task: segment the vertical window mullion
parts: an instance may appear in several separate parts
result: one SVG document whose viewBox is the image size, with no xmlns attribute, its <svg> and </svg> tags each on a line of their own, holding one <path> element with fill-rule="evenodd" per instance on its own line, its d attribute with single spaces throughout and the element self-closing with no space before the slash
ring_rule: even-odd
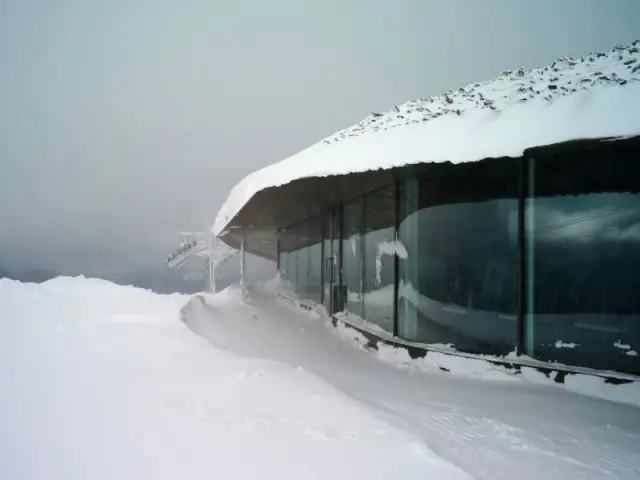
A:
<svg viewBox="0 0 640 480">
<path fill-rule="evenodd" d="M 399 257 L 396 251 L 393 261 L 394 263 L 394 278 L 393 301 L 393 336 L 398 337 L 398 305 L 399 283 Z M 394 185 L 394 196 L 393 194 L 394 201 L 394 240 L 396 243 L 396 250 L 399 239 L 400 208 L 399 205 L 399 181 L 395 178 Z"/>
</svg>

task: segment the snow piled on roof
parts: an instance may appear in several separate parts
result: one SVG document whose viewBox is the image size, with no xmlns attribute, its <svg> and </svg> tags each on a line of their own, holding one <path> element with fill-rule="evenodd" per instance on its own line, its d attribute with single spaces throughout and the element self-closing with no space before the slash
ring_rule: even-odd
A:
<svg viewBox="0 0 640 480">
<path fill-rule="evenodd" d="M 561 58 L 547 66 L 526 71 L 522 68 L 504 72 L 495 80 L 474 84 L 429 98 L 410 101 L 385 114 L 373 113 L 363 120 L 282 161 L 251 174 L 234 187 L 215 221 L 213 232 L 218 235 L 253 195 L 266 188 L 283 185 L 300 178 L 331 176 L 378 169 L 386 169 L 420 162 L 446 162 L 459 163 L 504 156 L 520 157 L 527 148 L 575 139 L 596 138 L 636 135 L 640 133 L 640 39 L 629 45 L 618 46 L 606 53 L 595 53 L 579 58 Z"/>
</svg>

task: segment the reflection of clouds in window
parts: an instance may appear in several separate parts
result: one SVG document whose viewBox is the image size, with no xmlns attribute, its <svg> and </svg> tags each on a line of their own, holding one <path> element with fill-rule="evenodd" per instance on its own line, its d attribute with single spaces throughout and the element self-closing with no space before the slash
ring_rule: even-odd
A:
<svg viewBox="0 0 640 480">
<path fill-rule="evenodd" d="M 535 211 L 535 233 L 538 241 L 556 241 L 589 242 L 596 240 L 619 240 L 640 241 L 640 219 L 637 214 L 640 207 L 640 196 L 627 194 L 599 194 L 574 197 L 564 197 L 542 198 L 537 199 L 538 204 Z"/>
<path fill-rule="evenodd" d="M 518 233 L 517 234 L 518 222 L 518 211 L 516 207 L 512 207 L 508 214 L 508 226 L 509 238 L 510 242 L 516 242 Z"/>
<path fill-rule="evenodd" d="M 640 306 L 638 294 L 638 247 L 640 243 L 640 197 L 636 187 L 631 188 L 633 180 L 626 158 L 629 152 L 620 150 L 620 158 L 613 152 L 606 155 L 592 152 L 574 156 L 568 154 L 561 165 L 556 158 L 541 156 L 534 159 L 535 179 L 529 186 L 527 204 L 526 256 L 527 294 L 525 304 L 529 310 L 525 318 L 526 350 L 528 354 L 540 360 L 636 373 L 639 366 L 628 352 L 635 351 L 637 344 Z"/>
<path fill-rule="evenodd" d="M 406 200 L 410 213 L 403 218 L 399 230 L 399 239 L 407 253 L 404 257 L 399 256 L 398 317 L 398 334 L 406 339 L 429 343 L 448 343 L 463 351 L 502 354 L 512 351 L 515 340 L 517 269 L 517 252 L 516 247 L 518 219 L 517 201 L 512 198 L 484 200 L 475 202 L 460 202 L 431 205 L 432 198 L 427 195 L 419 197 L 419 184 L 410 191 L 407 187 Z"/>
<path fill-rule="evenodd" d="M 619 228 L 618 232 L 614 235 L 611 236 L 618 240 L 629 241 L 640 241 L 640 219 L 636 218 L 632 219 L 634 223 L 623 228 Z M 608 236 L 606 231 L 605 234 Z"/>
</svg>

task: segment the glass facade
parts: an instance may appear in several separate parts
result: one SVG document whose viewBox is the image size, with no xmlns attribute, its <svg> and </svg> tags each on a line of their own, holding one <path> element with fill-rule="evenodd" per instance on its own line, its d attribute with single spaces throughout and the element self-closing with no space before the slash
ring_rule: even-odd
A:
<svg viewBox="0 0 640 480">
<path fill-rule="evenodd" d="M 363 236 L 364 200 L 361 198 L 350 202 L 345 203 L 343 208 L 342 259 L 342 267 L 343 283 L 346 288 L 346 310 L 360 317 L 364 317 L 363 280 Z"/>
<path fill-rule="evenodd" d="M 283 229 L 279 231 L 278 244 L 278 267 L 280 279 L 283 285 L 289 290 L 293 290 L 293 286 L 295 283 L 295 262 L 293 256 L 293 251 L 295 248 L 295 238 L 289 229 Z"/>
<path fill-rule="evenodd" d="M 514 350 L 516 345 L 517 296 L 518 274 L 517 227 L 518 203 L 511 190 L 503 187 L 493 188 L 491 192 L 485 192 L 492 169 L 487 167 L 486 175 L 465 179 L 465 189 L 443 190 L 440 185 L 459 184 L 458 171 L 451 169 L 428 176 L 409 179 L 401 185 L 399 239 L 408 252 L 407 258 L 399 260 L 398 332 L 401 337 L 424 343 L 448 344 L 460 350 L 476 353 L 505 354 Z M 510 185 L 517 181 L 517 164 L 512 162 L 510 166 L 499 166 L 498 175 L 509 181 L 500 185 Z M 492 196 L 501 198 L 486 199 L 488 193 Z"/>
<path fill-rule="evenodd" d="M 330 314 L 345 310 L 398 337 L 426 344 L 445 344 L 464 352 L 501 355 L 516 351 L 543 361 L 640 374 L 640 183 L 633 174 L 638 147 L 621 141 L 593 143 L 582 147 L 538 148 L 519 159 L 489 159 L 474 163 L 428 165 L 401 178 L 392 178 L 389 185 L 327 209 L 324 214 L 278 231 L 280 277 L 299 298 L 324 303 Z"/>
<path fill-rule="evenodd" d="M 630 158 L 609 156 L 606 168 L 599 168 L 603 161 L 592 153 L 562 164 L 553 156 L 533 158 L 529 165 L 528 199 L 526 207 L 527 313 L 525 317 L 526 353 L 541 360 L 619 371 L 639 372 L 640 355 L 640 182 L 627 179 L 633 167 Z"/>
<path fill-rule="evenodd" d="M 392 186 L 370 193 L 364 197 L 365 212 L 364 217 L 363 252 L 363 277 L 364 318 L 391 333 L 394 329 L 394 310 L 395 260 L 393 251 L 388 248 L 395 240 L 395 190 Z"/>
<path fill-rule="evenodd" d="M 341 247 L 340 243 L 341 233 L 341 221 L 340 208 L 327 213 L 322 222 L 323 230 L 322 234 L 323 244 L 323 255 L 322 259 L 323 277 L 322 300 L 328 311 L 332 313 L 342 310 L 342 305 L 338 306 L 337 294 L 341 288 Z"/>
<path fill-rule="evenodd" d="M 279 231 L 278 251 L 279 274 L 282 282 L 285 287 L 301 299 L 310 300 L 316 302 L 321 302 L 322 281 L 322 266 L 321 262 L 322 242 L 322 217 L 313 217 L 290 227 Z"/>
<path fill-rule="evenodd" d="M 308 285 L 307 298 L 315 302 L 320 303 L 322 299 L 322 218 L 318 216 L 308 220 L 308 230 L 310 247 L 308 247 L 309 255 Z"/>
</svg>

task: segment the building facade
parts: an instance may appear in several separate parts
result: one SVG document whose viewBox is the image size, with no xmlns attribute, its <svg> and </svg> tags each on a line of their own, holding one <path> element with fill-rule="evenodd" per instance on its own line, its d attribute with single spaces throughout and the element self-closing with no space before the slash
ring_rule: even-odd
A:
<svg viewBox="0 0 640 480">
<path fill-rule="evenodd" d="M 382 331 L 397 338 L 423 344 L 446 344 L 461 352 L 502 356 L 514 352 L 546 362 L 640 375 L 640 149 L 640 137 L 578 141 L 530 149 L 520 158 L 493 158 L 462 164 L 419 164 L 378 173 L 374 184 L 356 174 L 339 176 L 341 194 L 295 206 L 297 214 L 276 220 L 279 277 L 299 299 L 324 304 L 330 314 L 344 312 L 364 320 L 372 331 Z"/>
</svg>

